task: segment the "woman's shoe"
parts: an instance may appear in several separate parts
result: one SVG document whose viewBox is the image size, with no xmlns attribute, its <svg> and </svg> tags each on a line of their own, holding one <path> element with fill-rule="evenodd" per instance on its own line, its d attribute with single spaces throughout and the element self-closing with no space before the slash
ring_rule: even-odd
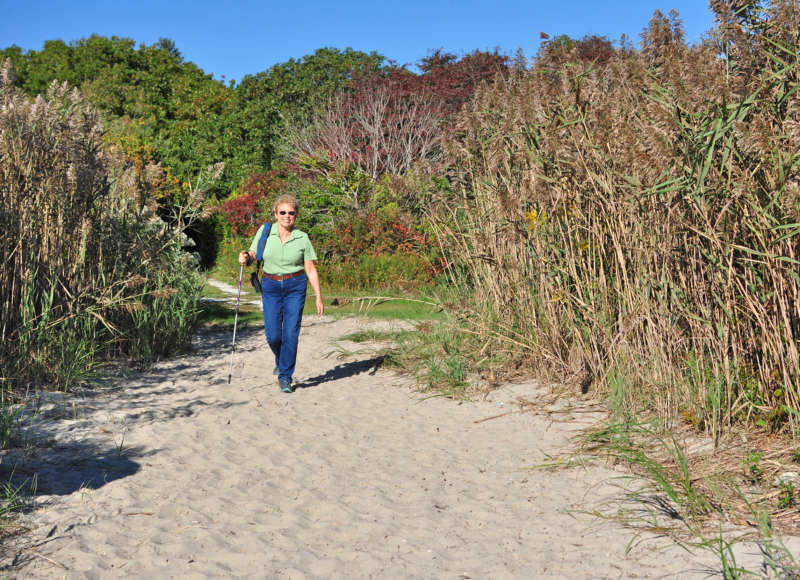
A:
<svg viewBox="0 0 800 580">
<path fill-rule="evenodd" d="M 279 380 L 279 386 L 282 392 L 286 393 L 290 393 L 294 392 L 294 390 L 290 382 L 285 380 Z"/>
</svg>

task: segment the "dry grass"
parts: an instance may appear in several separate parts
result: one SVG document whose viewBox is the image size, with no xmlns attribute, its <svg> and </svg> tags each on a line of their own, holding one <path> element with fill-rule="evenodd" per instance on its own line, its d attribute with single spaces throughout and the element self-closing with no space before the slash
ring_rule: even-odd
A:
<svg viewBox="0 0 800 580">
<path fill-rule="evenodd" d="M 0 263 L 0 285 L 4 290 L 0 312 L 0 389 L 44 383 L 65 388 L 103 358 L 122 354 L 141 361 L 174 349 L 190 330 L 193 305 L 200 286 L 181 253 L 175 230 L 153 214 L 156 205 L 153 195 L 162 177 L 159 167 L 134 164 L 104 143 L 105 133 L 97 112 L 77 90 L 54 82 L 47 93 L 30 100 L 13 85 L 11 66 L 0 63 Z"/>
<path fill-rule="evenodd" d="M 614 411 L 630 418 L 644 408 L 663 418 L 681 416 L 719 440 L 731 426 L 746 423 L 771 431 L 796 426 L 800 413 L 800 173 L 800 93 L 798 89 L 798 40 L 791 3 L 774 2 L 767 22 L 745 34 L 731 35 L 726 27 L 715 32 L 716 42 L 687 47 L 675 18 L 655 18 L 645 33 L 642 50 L 620 49 L 603 65 L 577 60 L 556 65 L 540 59 L 532 69 L 484 90 L 463 114 L 449 149 L 462 195 L 460 202 L 441 207 L 433 218 L 450 259 L 452 284 L 468 288 L 476 313 L 469 326 L 490 349 L 513 347 L 517 363 L 532 371 L 597 389 L 609 397 Z M 720 58 L 720 43 L 727 48 L 729 59 Z"/>
<path fill-rule="evenodd" d="M 749 529 L 754 538 L 763 534 L 800 535 L 800 454 L 797 447 L 754 430 L 725 436 L 715 444 L 712 438 L 699 436 L 693 427 L 685 425 L 666 432 L 654 427 L 654 423 L 636 424 L 611 424 L 588 433 L 581 452 L 608 457 L 614 463 L 623 465 L 646 484 L 632 492 L 630 498 L 640 504 L 652 506 L 660 528 L 682 538 L 687 534 L 707 536 L 721 525 L 740 533 Z"/>
</svg>

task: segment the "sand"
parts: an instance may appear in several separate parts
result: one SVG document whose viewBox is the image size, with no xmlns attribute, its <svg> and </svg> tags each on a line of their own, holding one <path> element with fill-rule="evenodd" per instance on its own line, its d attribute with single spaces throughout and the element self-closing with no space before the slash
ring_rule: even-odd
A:
<svg viewBox="0 0 800 580">
<path fill-rule="evenodd" d="M 534 412 L 502 414 L 515 409 L 518 397 L 533 399 L 548 392 L 535 382 L 504 385 L 482 401 L 461 402 L 420 394 L 411 379 L 381 368 L 372 351 L 337 338 L 376 323 L 365 320 L 305 317 L 294 394 L 284 394 L 276 387 L 262 330 L 255 328 L 240 330 L 232 382 L 227 384 L 231 333 L 206 329 L 195 336 L 191 351 L 143 373 L 131 373 L 43 408 L 25 435 L 34 448 L 24 467 L 39 472 L 39 496 L 22 521 L 31 531 L 5 545 L 1 568 L 12 578 L 439 578 L 462 579 L 547 578 L 703 578 L 719 563 L 707 552 L 688 553 L 664 538 L 635 532 L 587 513 L 619 494 L 619 473 L 595 465 L 551 471 L 533 468 L 569 450 L 571 437 L 599 416 L 588 412 L 553 416 Z M 342 349 L 356 353 L 337 359 Z M 5 455 L 4 467 L 15 459 Z"/>
</svg>

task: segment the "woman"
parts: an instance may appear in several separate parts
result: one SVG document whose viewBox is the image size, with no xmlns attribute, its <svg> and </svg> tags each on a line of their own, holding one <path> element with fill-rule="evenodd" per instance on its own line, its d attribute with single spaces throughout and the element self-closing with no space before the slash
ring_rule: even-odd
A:
<svg viewBox="0 0 800 580">
<path fill-rule="evenodd" d="M 322 315 L 324 310 L 318 273 L 314 263 L 317 257 L 307 234 L 295 228 L 300 206 L 292 195 L 280 195 L 273 204 L 274 222 L 269 232 L 263 254 L 262 300 L 266 339 L 275 357 L 275 370 L 281 392 L 293 393 L 292 378 L 294 373 L 302 315 L 308 281 L 316 295 L 316 307 L 318 315 Z M 263 224 L 256 234 L 248 251 L 242 251 L 239 256 L 239 263 L 246 266 L 256 259 L 258 243 L 264 228 Z"/>
</svg>

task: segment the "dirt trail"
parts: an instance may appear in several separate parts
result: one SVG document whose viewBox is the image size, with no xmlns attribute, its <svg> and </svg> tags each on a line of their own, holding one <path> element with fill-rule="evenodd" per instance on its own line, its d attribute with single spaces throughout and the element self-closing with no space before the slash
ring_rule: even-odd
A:
<svg viewBox="0 0 800 580">
<path fill-rule="evenodd" d="M 339 337 L 374 323 L 363 320 L 308 317 L 304 320 L 295 394 L 282 394 L 274 384 L 263 334 L 258 328 L 241 331 L 232 384 L 227 384 L 230 333 L 203 331 L 195 337 L 191 353 L 159 364 L 149 373 L 135 374 L 40 416 L 28 434 L 48 442 L 28 464 L 40 472 L 37 507 L 23 518 L 32 531 L 12 545 L 1 561 L 13 578 L 188 578 L 223 577 L 282 578 L 703 578 L 715 563 L 709 554 L 692 555 L 656 537 L 631 545 L 632 531 L 584 514 L 618 492 L 612 472 L 597 467 L 552 471 L 529 469 L 565 449 L 570 438 L 591 416 L 561 422 L 533 413 L 514 413 L 483 421 L 512 409 L 516 397 L 534 398 L 543 391 L 536 383 L 503 386 L 485 401 L 461 403 L 441 398 L 422 398 L 408 379 L 379 368 L 368 351 L 342 360 L 332 355 Z"/>
</svg>

